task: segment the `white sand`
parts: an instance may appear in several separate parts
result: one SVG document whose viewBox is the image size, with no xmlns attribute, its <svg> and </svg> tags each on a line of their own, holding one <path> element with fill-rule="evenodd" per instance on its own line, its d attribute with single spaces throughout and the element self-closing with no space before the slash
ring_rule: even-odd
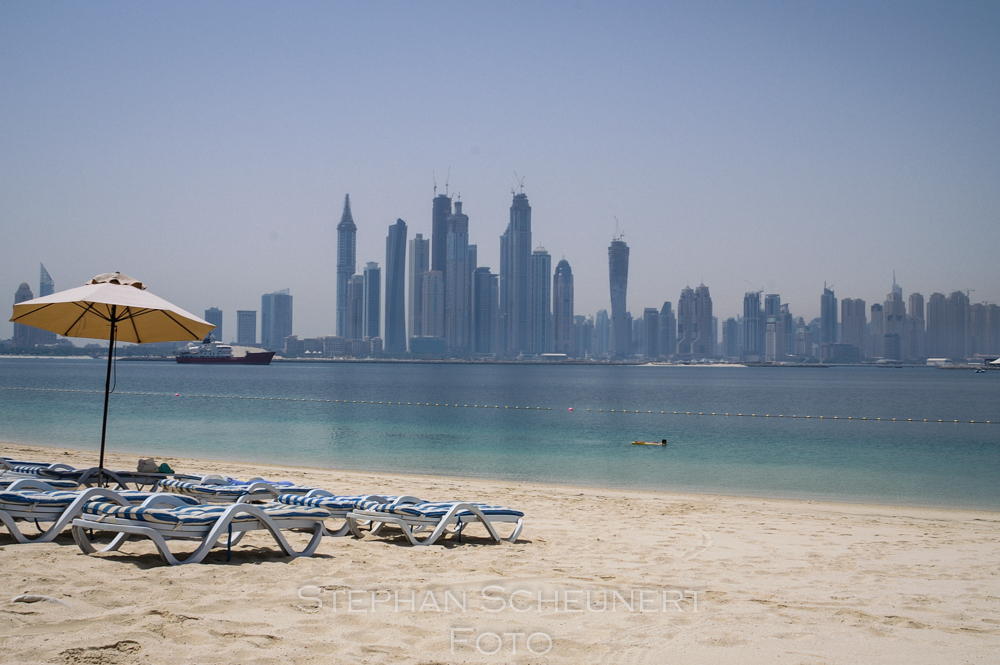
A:
<svg viewBox="0 0 1000 665">
<path fill-rule="evenodd" d="M 526 526 L 518 543 L 488 544 L 482 527 L 471 527 L 463 541 L 416 548 L 401 538 L 326 538 L 313 559 L 281 557 L 270 538 L 255 533 L 242 541 L 227 564 L 224 550 L 202 565 L 164 566 L 148 541 L 130 542 L 119 553 L 83 556 L 67 532 L 53 544 L 17 545 L 3 532 L 0 542 L 0 662 L 111 663 L 465 663 L 880 663 L 1000 662 L 1000 513 L 591 489 L 459 479 L 252 466 L 166 458 L 174 469 L 291 479 L 345 493 L 369 491 L 497 502 L 526 512 Z M 3 444 L 0 455 L 90 466 L 94 454 Z M 18 594 L 42 594 L 67 602 L 12 603 Z M 134 468 L 136 456 L 111 454 L 110 468 Z"/>
</svg>

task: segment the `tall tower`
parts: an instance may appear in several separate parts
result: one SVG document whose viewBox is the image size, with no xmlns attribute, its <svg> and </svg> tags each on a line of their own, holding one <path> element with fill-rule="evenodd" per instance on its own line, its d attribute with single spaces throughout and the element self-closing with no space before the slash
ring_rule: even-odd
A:
<svg viewBox="0 0 1000 665">
<path fill-rule="evenodd" d="M 660 311 L 660 338 L 659 351 L 661 356 L 666 357 L 673 356 L 676 352 L 677 340 L 676 336 L 677 330 L 677 321 L 670 301 L 665 301 Z"/>
<path fill-rule="evenodd" d="M 40 265 L 39 297 L 45 297 L 54 293 L 54 282 L 42 263 Z M 55 344 L 56 340 L 56 333 L 54 332 L 41 329 L 35 329 L 34 333 L 36 344 L 41 345 L 46 345 Z"/>
<path fill-rule="evenodd" d="M 364 336 L 364 316 L 365 286 L 364 277 L 361 273 L 352 275 L 348 283 L 345 322 L 345 334 L 342 336 L 349 340 L 361 340 Z"/>
<path fill-rule="evenodd" d="M 895 275 L 890 293 L 886 297 L 883 310 L 884 320 L 884 333 L 883 356 L 888 359 L 901 360 L 906 356 L 905 348 L 906 316 L 906 309 L 901 287 L 895 283 Z"/>
<path fill-rule="evenodd" d="M 43 264 L 40 264 L 40 280 L 39 297 L 43 297 L 50 295 L 54 292 L 54 282 Z"/>
<path fill-rule="evenodd" d="M 498 298 L 498 276 L 491 273 L 489 267 L 477 267 L 473 273 L 472 290 L 472 298 L 471 349 L 474 354 L 489 354 L 495 352 L 497 302 Z"/>
<path fill-rule="evenodd" d="M 574 347 L 574 305 L 573 276 L 570 264 L 563 258 L 557 265 L 553 278 L 552 300 L 553 304 L 552 320 L 553 324 L 553 352 L 558 353 L 563 353 L 571 356 L 579 354 Z"/>
<path fill-rule="evenodd" d="M 443 338 L 444 333 L 445 287 L 442 272 L 432 270 L 424 274 L 422 299 L 423 303 L 423 319 L 422 324 L 423 336 Z"/>
<path fill-rule="evenodd" d="M 929 357 L 948 357 L 948 335 L 947 330 L 948 312 L 947 299 L 944 294 L 935 292 L 929 298 L 926 309 L 926 352 Z"/>
<path fill-rule="evenodd" d="M 691 358 L 693 342 L 696 336 L 694 320 L 695 304 L 695 291 L 688 286 L 682 290 L 678 300 L 677 309 L 677 340 L 676 355 Z"/>
<path fill-rule="evenodd" d="M 390 226 L 386 241 L 385 309 L 384 334 L 384 351 L 391 354 L 406 353 L 405 270 L 407 226 L 401 218 L 396 223 Z"/>
<path fill-rule="evenodd" d="M 223 311 L 215 306 L 205 310 L 205 320 L 212 324 L 216 327 L 212 332 L 216 339 L 222 341 L 223 339 L 222 323 L 223 319 Z"/>
<path fill-rule="evenodd" d="M 29 348 L 35 346 L 35 332 L 39 329 L 22 324 L 14 323 L 14 329 L 12 341 L 13 347 L 18 348 Z M 15 294 L 15 304 L 31 300 L 34 298 L 29 285 L 26 283 L 21 283 Z"/>
<path fill-rule="evenodd" d="M 866 302 L 862 299 L 845 298 L 841 302 L 841 343 L 852 345 L 858 348 L 860 357 L 865 357 L 867 352 L 866 338 L 868 334 L 867 329 L 867 321 Z"/>
<path fill-rule="evenodd" d="M 820 344 L 832 344 L 837 343 L 838 339 L 837 332 L 837 300 L 833 290 L 828 288 L 824 285 L 824 289 L 821 297 L 820 336 Z"/>
<path fill-rule="evenodd" d="M 434 197 L 432 206 L 432 229 L 431 266 L 429 270 L 441 271 L 443 278 L 446 272 L 447 254 L 448 219 L 452 213 L 452 199 L 445 193 Z"/>
<path fill-rule="evenodd" d="M 286 338 L 292 334 L 293 298 L 288 288 L 268 294 L 262 295 L 261 322 L 261 343 L 267 350 L 280 350 L 284 348 Z"/>
<path fill-rule="evenodd" d="M 381 337 L 381 270 L 376 262 L 367 262 L 363 272 L 364 287 L 363 312 L 363 326 L 362 339 Z"/>
<path fill-rule="evenodd" d="M 501 239 L 500 290 L 500 328 L 499 333 L 502 355 L 514 355 L 531 351 L 530 329 L 531 317 L 531 274 L 530 267 L 531 245 L 531 208 L 524 192 L 514 194 L 510 212 L 510 220 L 507 228 Z"/>
<path fill-rule="evenodd" d="M 709 289 L 706 285 L 702 284 L 695 288 L 695 306 L 693 314 L 693 319 L 695 327 L 691 351 L 692 357 L 701 358 L 715 356 L 716 341 L 713 332 L 713 307 Z"/>
<path fill-rule="evenodd" d="M 237 310 L 237 343 L 241 345 L 256 346 L 256 318 L 257 312 L 249 310 Z"/>
<path fill-rule="evenodd" d="M 907 357 L 914 359 L 926 357 L 924 301 L 922 294 L 914 292 L 909 296 L 909 312 L 907 330 Z"/>
<path fill-rule="evenodd" d="M 430 240 L 425 240 L 419 232 L 410 242 L 409 297 L 409 323 L 408 336 L 411 338 L 423 336 L 423 282 L 425 274 L 430 270 Z"/>
<path fill-rule="evenodd" d="M 969 325 L 970 304 L 968 295 L 961 291 L 955 291 L 950 294 L 947 300 L 947 321 L 946 336 L 948 353 L 947 357 L 957 361 L 962 361 L 970 355 L 968 350 L 971 344 Z"/>
<path fill-rule="evenodd" d="M 630 338 L 626 316 L 626 301 L 629 260 L 629 246 L 622 240 L 623 234 L 619 234 L 612 241 L 608 249 L 609 261 L 609 272 L 611 307 L 611 352 L 613 356 L 624 357 L 630 354 L 631 350 L 628 342 Z"/>
<path fill-rule="evenodd" d="M 765 350 L 762 345 L 766 332 L 759 291 L 745 292 L 743 312 L 742 341 L 742 356 L 744 360 L 755 362 L 763 361 L 765 356 Z"/>
<path fill-rule="evenodd" d="M 552 280 L 551 257 L 543 247 L 537 247 L 531 255 L 531 283 L 532 287 L 531 302 L 531 341 L 532 353 L 541 354 L 550 352 L 552 344 L 552 319 L 551 286 Z"/>
<path fill-rule="evenodd" d="M 660 322 L 660 314 L 658 308 L 645 308 L 643 315 L 643 356 L 647 359 L 657 359 L 660 355 L 660 330 L 659 326 Z"/>
<path fill-rule="evenodd" d="M 454 204 L 455 212 L 447 218 L 447 233 L 445 279 L 445 336 L 449 352 L 463 355 L 469 351 L 469 306 L 471 273 L 469 265 L 468 216 L 462 213 L 462 202 L 458 201 Z"/>
<path fill-rule="evenodd" d="M 341 220 L 337 227 L 338 239 L 336 325 L 337 335 L 343 337 L 351 338 L 347 333 L 348 310 L 347 305 L 349 284 L 356 271 L 356 226 L 353 219 L 350 207 L 349 195 L 345 195 L 345 202 Z"/>
</svg>

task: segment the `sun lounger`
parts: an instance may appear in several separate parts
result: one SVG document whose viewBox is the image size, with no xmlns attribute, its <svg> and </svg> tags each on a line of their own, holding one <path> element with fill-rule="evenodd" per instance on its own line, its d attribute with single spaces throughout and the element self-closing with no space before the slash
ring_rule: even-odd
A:
<svg viewBox="0 0 1000 665">
<path fill-rule="evenodd" d="M 83 515 L 73 521 L 72 533 L 79 547 L 87 554 L 97 551 L 88 535 L 89 530 L 115 532 L 119 534 L 100 552 L 117 551 L 130 536 L 144 536 L 152 540 L 164 562 L 173 565 L 201 562 L 215 546 L 234 544 L 233 534 L 240 536 L 248 531 L 267 529 L 287 556 L 311 556 L 326 533 L 323 523 L 329 514 L 321 508 L 299 507 L 273 503 L 263 504 L 236 503 L 229 506 L 204 505 L 186 506 L 179 504 L 185 497 L 162 494 L 140 507 L 132 506 L 121 500 L 90 502 L 84 506 Z M 280 533 L 284 529 L 304 529 L 312 531 L 312 538 L 303 550 L 295 551 Z M 184 540 L 201 541 L 196 550 L 179 560 L 166 545 L 168 540 Z"/>
<path fill-rule="evenodd" d="M 328 491 L 317 489 L 304 495 L 280 494 L 275 498 L 276 501 L 287 505 L 317 507 L 327 510 L 331 518 L 344 520 L 343 525 L 335 531 L 328 531 L 328 535 L 338 537 L 347 535 L 351 530 L 350 525 L 346 518 L 349 513 L 369 503 L 382 503 L 386 504 L 405 503 L 422 503 L 421 499 L 411 496 L 371 495 L 335 495 Z M 382 527 L 382 523 L 369 521 L 370 529 L 369 533 L 375 536 Z"/>
<path fill-rule="evenodd" d="M 128 489 L 128 483 L 134 484 L 136 490 L 141 490 L 147 487 L 151 487 L 161 480 L 168 478 L 170 474 L 161 473 L 113 470 L 105 469 L 101 473 L 97 467 L 78 469 L 66 464 L 58 463 L 43 465 L 39 465 L 35 463 L 21 464 L 11 464 L 7 463 L 4 474 L 4 478 L 36 478 L 44 481 L 57 480 L 65 481 L 70 480 L 76 481 L 80 485 L 89 487 L 99 484 L 99 476 L 103 473 L 103 482 L 108 483 L 115 483 L 119 489 Z"/>
<path fill-rule="evenodd" d="M 461 502 L 411 503 L 380 503 L 372 501 L 364 503 L 347 514 L 346 519 L 352 533 L 359 538 L 364 536 L 359 524 L 365 521 L 378 522 L 399 527 L 413 545 L 430 545 L 448 533 L 458 534 L 460 543 L 462 530 L 470 523 L 480 522 L 486 528 L 491 538 L 497 542 L 504 540 L 515 542 L 523 527 L 523 513 L 512 509 L 480 503 Z M 512 534 L 505 539 L 500 536 L 495 527 L 496 523 L 511 523 L 515 525 Z M 414 534 L 432 530 L 430 535 L 421 540 Z"/>
<path fill-rule="evenodd" d="M 116 491 L 100 488 L 90 488 L 77 491 L 61 491 L 44 482 L 33 479 L 21 479 L 11 484 L 6 491 L 0 492 L 0 520 L 18 543 L 51 542 L 74 518 L 79 516 L 87 503 L 95 500 L 112 496 L 129 505 L 141 503 L 157 495 L 153 493 L 128 490 Z M 18 527 L 17 522 L 33 522 L 41 533 L 34 537 L 23 534 Z M 52 523 L 43 531 L 39 523 Z"/>
<path fill-rule="evenodd" d="M 225 504 L 240 501 L 269 501 L 279 494 L 305 494 L 317 489 L 313 487 L 295 485 L 286 481 L 279 483 L 259 480 L 247 481 L 235 481 L 231 479 L 219 477 L 205 477 L 199 482 L 175 479 L 162 480 L 157 486 L 159 491 L 173 493 L 194 498 L 203 503 Z"/>
</svg>

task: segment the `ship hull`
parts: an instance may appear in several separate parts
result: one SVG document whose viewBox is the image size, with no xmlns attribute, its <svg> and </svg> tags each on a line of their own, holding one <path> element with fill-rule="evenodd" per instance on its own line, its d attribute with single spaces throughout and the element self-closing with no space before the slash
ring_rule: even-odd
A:
<svg viewBox="0 0 1000 665">
<path fill-rule="evenodd" d="M 249 353 L 244 356 L 232 357 L 216 357 L 176 356 L 176 362 L 180 364 L 236 364 L 259 365 L 269 365 L 276 352 L 262 352 L 260 353 Z"/>
</svg>

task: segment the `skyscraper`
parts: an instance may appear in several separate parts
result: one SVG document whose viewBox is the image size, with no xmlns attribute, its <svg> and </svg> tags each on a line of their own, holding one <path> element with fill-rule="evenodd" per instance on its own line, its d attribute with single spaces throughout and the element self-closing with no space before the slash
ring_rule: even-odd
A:
<svg viewBox="0 0 1000 665">
<path fill-rule="evenodd" d="M 364 325 L 365 283 L 363 274 L 358 273 L 351 276 L 348 284 L 346 308 L 345 333 L 343 337 L 348 340 L 362 340 L 364 336 Z"/>
<path fill-rule="evenodd" d="M 751 362 L 760 362 L 764 360 L 765 352 L 763 345 L 766 333 L 765 322 L 762 310 L 759 291 L 745 292 L 743 309 L 742 344 L 742 359 Z"/>
<path fill-rule="evenodd" d="M 924 299 L 921 293 L 911 293 L 909 299 L 909 311 L 907 331 L 907 357 L 913 359 L 926 358 L 925 325 Z"/>
<path fill-rule="evenodd" d="M 821 297 L 820 332 L 820 344 L 830 344 L 837 343 L 838 339 L 837 332 L 837 300 L 833 291 L 825 286 Z"/>
<path fill-rule="evenodd" d="M 709 288 L 701 283 L 695 290 L 695 309 L 693 313 L 693 319 L 695 336 L 691 348 L 691 355 L 695 358 L 704 358 L 714 356 L 716 341 L 713 334 L 713 308 Z"/>
<path fill-rule="evenodd" d="M 381 338 L 381 270 L 376 262 L 367 262 L 363 272 L 364 287 L 363 310 L 363 323 L 362 338 Z"/>
<path fill-rule="evenodd" d="M 597 356 L 602 357 L 608 355 L 610 348 L 610 320 L 608 316 L 607 310 L 602 309 L 597 311 L 595 319 L 595 352 Z"/>
<path fill-rule="evenodd" d="M 498 276 L 491 273 L 489 267 L 477 267 L 473 274 L 472 287 L 472 330 L 471 349 L 473 353 L 481 355 L 495 353 L 498 288 Z"/>
<path fill-rule="evenodd" d="M 54 293 L 54 282 L 42 263 L 40 265 L 39 297 L 44 297 Z M 56 333 L 38 328 L 34 330 L 35 342 L 39 345 L 48 345 L 55 344 L 56 340 Z"/>
<path fill-rule="evenodd" d="M 14 348 L 30 348 L 35 346 L 35 332 L 39 329 L 22 324 L 14 323 L 12 342 Z M 20 284 L 15 294 L 14 304 L 32 300 L 34 297 L 29 285 L 25 282 Z"/>
<path fill-rule="evenodd" d="M 499 281 L 500 304 L 499 340 L 501 352 L 505 355 L 514 355 L 531 352 L 530 326 L 531 322 L 531 272 L 530 267 L 531 245 L 531 209 L 526 194 L 518 193 L 513 196 L 508 227 L 501 238 L 501 256 Z"/>
<path fill-rule="evenodd" d="M 658 308 L 644 308 L 643 319 L 643 356 L 647 359 L 652 360 L 660 357 L 660 351 L 659 347 L 660 335 L 659 325 L 660 321 L 660 314 Z"/>
<path fill-rule="evenodd" d="M 867 339 L 868 335 L 867 324 L 866 302 L 861 299 L 846 298 L 841 300 L 841 343 L 852 345 L 858 348 L 860 357 L 865 357 L 867 353 Z"/>
<path fill-rule="evenodd" d="M 440 271 L 431 270 L 424 274 L 422 299 L 423 307 L 423 319 L 422 323 L 423 337 L 444 338 L 445 306 L 445 287 L 443 277 Z"/>
<path fill-rule="evenodd" d="M 408 336 L 411 338 L 423 336 L 423 282 L 425 273 L 430 270 L 430 241 L 423 238 L 422 234 L 417 233 L 410 243 L 409 306 L 409 327 Z"/>
<path fill-rule="evenodd" d="M 54 293 L 54 282 L 43 264 L 40 264 L 40 282 L 39 297 L 44 297 L 53 293 Z"/>
<path fill-rule="evenodd" d="M 660 311 L 660 338 L 659 351 L 661 356 L 666 357 L 672 356 L 676 353 L 677 335 L 677 322 L 673 311 L 671 302 L 665 301 Z"/>
<path fill-rule="evenodd" d="M 687 285 L 682 291 L 678 300 L 677 311 L 677 340 L 676 355 L 690 359 L 692 344 L 696 335 L 693 323 L 695 292 Z"/>
<path fill-rule="evenodd" d="M 631 337 L 626 320 L 628 271 L 629 267 L 629 247 L 618 234 L 612 241 L 608 249 L 609 261 L 609 273 L 611 308 L 611 355 L 618 357 L 624 357 L 631 354 L 628 341 Z"/>
<path fill-rule="evenodd" d="M 215 327 L 211 334 L 218 340 L 223 341 L 223 335 L 222 327 L 223 317 L 223 311 L 215 306 L 205 310 L 205 320 L 210 323 L 212 323 Z"/>
<path fill-rule="evenodd" d="M 289 289 L 285 289 L 262 296 L 261 321 L 261 342 L 265 349 L 272 350 L 280 350 L 284 348 L 285 339 L 292 334 L 293 327 L 292 322 L 293 304 Z"/>
<path fill-rule="evenodd" d="M 782 326 L 780 294 L 766 294 L 764 303 L 765 341 L 764 347 L 766 360 L 770 362 L 781 361 L 784 357 L 784 350 L 783 346 L 784 332 Z"/>
<path fill-rule="evenodd" d="M 571 355 L 577 355 L 574 345 L 574 305 L 573 276 L 570 264 L 563 258 L 557 265 L 554 273 L 552 294 L 553 306 L 552 320 L 553 324 L 553 352 Z"/>
<path fill-rule="evenodd" d="M 384 351 L 393 354 L 405 353 L 407 348 L 405 297 L 406 291 L 405 282 L 406 272 L 405 267 L 407 226 L 401 218 L 396 223 L 390 226 L 386 241 L 385 311 L 384 334 Z"/>
<path fill-rule="evenodd" d="M 882 358 L 884 355 L 884 308 L 882 304 L 876 303 L 870 307 L 869 341 L 868 352 L 869 357 L 874 358 Z"/>
<path fill-rule="evenodd" d="M 552 282 L 551 255 L 542 247 L 537 247 L 531 255 L 531 353 L 541 354 L 550 352 L 552 347 L 552 317 L 551 286 Z"/>
<path fill-rule="evenodd" d="M 948 351 L 947 325 L 948 317 L 947 299 L 944 294 L 935 292 L 930 296 L 926 310 L 926 352 L 928 356 L 938 358 L 947 357 Z"/>
<path fill-rule="evenodd" d="M 427 269 L 442 272 L 442 278 L 446 277 L 447 263 L 447 248 L 448 218 L 452 213 L 452 199 L 445 194 L 434 196 L 432 207 L 432 230 L 431 267 Z"/>
<path fill-rule="evenodd" d="M 970 305 L 968 295 L 961 291 L 955 291 L 950 294 L 947 300 L 947 322 L 946 335 L 948 352 L 947 356 L 957 361 L 966 359 L 969 354 L 970 341 L 969 316 Z"/>
<path fill-rule="evenodd" d="M 723 332 L 722 355 L 726 358 L 738 358 L 740 353 L 739 338 L 739 328 L 735 318 L 729 316 L 723 324 Z"/>
<path fill-rule="evenodd" d="M 463 355 L 469 351 L 469 330 L 470 318 L 469 313 L 471 272 L 469 267 L 468 216 L 462 213 L 462 202 L 458 201 L 454 204 L 455 212 L 447 218 L 446 260 L 445 276 L 445 337 L 450 354 Z"/>
<path fill-rule="evenodd" d="M 348 320 L 347 304 L 349 284 L 356 271 L 356 226 L 354 222 L 350 207 L 349 195 L 345 195 L 345 202 L 341 220 L 337 228 L 338 238 L 336 328 L 338 336 L 350 338 L 346 332 L 347 318 Z"/>
<path fill-rule="evenodd" d="M 237 310 L 237 344 L 251 346 L 256 346 L 256 319 L 257 311 Z"/>
</svg>

